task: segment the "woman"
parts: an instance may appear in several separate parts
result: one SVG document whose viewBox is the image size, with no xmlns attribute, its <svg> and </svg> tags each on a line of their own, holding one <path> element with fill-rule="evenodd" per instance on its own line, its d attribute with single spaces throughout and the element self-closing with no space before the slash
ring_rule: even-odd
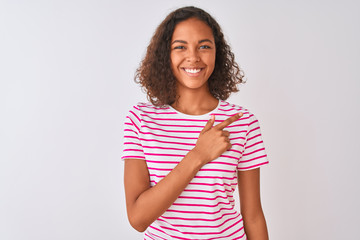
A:
<svg viewBox="0 0 360 240">
<path fill-rule="evenodd" d="M 217 22 L 207 13 L 196 7 L 184 7 L 171 12 L 157 29 L 148 47 L 146 55 L 137 72 L 136 79 L 146 90 L 150 103 L 138 103 L 129 112 L 125 124 L 123 160 L 125 159 L 124 177 L 127 212 L 130 223 L 137 231 L 144 232 L 144 239 L 268 239 L 267 228 L 260 201 L 260 166 L 268 163 L 261 137 L 258 121 L 248 110 L 225 101 L 231 93 L 237 91 L 236 84 L 241 83 L 243 77 Z M 235 207 L 233 193 L 238 184 L 241 204 L 240 213 Z"/>
</svg>

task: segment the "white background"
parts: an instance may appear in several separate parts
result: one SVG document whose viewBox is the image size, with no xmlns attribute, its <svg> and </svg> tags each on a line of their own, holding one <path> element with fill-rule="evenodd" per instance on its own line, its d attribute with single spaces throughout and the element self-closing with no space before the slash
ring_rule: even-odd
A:
<svg viewBox="0 0 360 240">
<path fill-rule="evenodd" d="M 90 240 L 141 239 L 142 235 L 131 228 L 126 217 L 123 184 L 123 163 L 120 159 L 122 147 L 122 124 L 129 107 L 139 101 L 146 101 L 145 95 L 133 81 L 134 74 L 156 27 L 169 12 L 181 6 L 194 5 L 205 9 L 219 21 L 238 61 L 247 76 L 247 82 L 229 101 L 246 107 L 258 117 L 271 164 L 262 168 L 262 200 L 271 239 L 279 240 L 320 239 L 358 239 L 360 191 L 359 184 L 360 113 L 359 109 L 360 71 L 360 4 L 356 1 L 229 1 L 128 1 L 105 0 L 81 1 L 25 1 L 1 0 L 0 6 L 0 240 Z"/>
</svg>

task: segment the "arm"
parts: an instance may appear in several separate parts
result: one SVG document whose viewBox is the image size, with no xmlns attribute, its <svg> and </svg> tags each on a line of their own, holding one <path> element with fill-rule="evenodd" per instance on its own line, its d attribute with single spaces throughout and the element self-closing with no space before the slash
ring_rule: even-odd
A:
<svg viewBox="0 0 360 240">
<path fill-rule="evenodd" d="M 249 240 L 268 240 L 268 234 L 267 230 L 266 221 L 262 209 L 260 197 L 260 168 L 255 169 L 246 171 L 238 171 L 238 185 L 240 198 L 241 212 L 244 222 L 244 226 L 246 234 Z"/>
<path fill-rule="evenodd" d="M 150 187 L 150 182 L 149 175 L 146 163 L 144 160 L 134 159 L 125 159 L 124 181 L 125 187 L 127 212 L 130 224 L 137 230 L 141 232 L 145 231 L 147 227 L 167 210 L 177 198 L 196 174 L 202 165 L 202 159 L 194 152 L 190 151 L 174 169 L 163 179 L 153 187 Z"/>
<path fill-rule="evenodd" d="M 150 182 L 149 174 L 145 160 L 129 159 L 125 159 L 124 179 L 126 199 L 127 212 L 130 224 L 138 231 L 145 231 L 147 227 L 168 209 L 178 197 L 203 165 L 212 160 L 218 157 L 224 152 L 231 147 L 229 140 L 229 132 L 222 129 L 238 119 L 242 115 L 236 115 L 229 118 L 216 126 L 212 127 L 215 119 L 211 118 L 201 132 L 196 144 L 195 148 L 191 150 L 171 172 L 152 188 Z"/>
</svg>

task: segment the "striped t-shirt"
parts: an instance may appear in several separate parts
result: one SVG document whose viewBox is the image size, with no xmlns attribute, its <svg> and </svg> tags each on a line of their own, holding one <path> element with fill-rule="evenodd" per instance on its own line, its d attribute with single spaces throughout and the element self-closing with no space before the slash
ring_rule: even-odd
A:
<svg viewBox="0 0 360 240">
<path fill-rule="evenodd" d="M 151 186 L 155 185 L 170 172 L 195 145 L 201 131 L 212 114 L 216 116 L 214 126 L 241 111 L 243 116 L 225 128 L 230 134 L 231 149 L 225 152 L 218 158 L 203 166 L 174 203 L 169 207 L 167 211 L 150 225 L 144 233 L 144 239 L 246 239 L 242 217 L 235 205 L 233 194 L 237 184 L 237 171 L 253 169 L 268 163 L 260 131 L 258 120 L 247 110 L 239 106 L 220 100 L 215 110 L 203 115 L 188 115 L 177 111 L 170 106 L 163 108 L 156 107 L 150 103 L 139 103 L 131 109 L 125 121 L 124 132 L 124 146 L 122 159 L 144 159 L 147 164 L 150 176 Z"/>
</svg>

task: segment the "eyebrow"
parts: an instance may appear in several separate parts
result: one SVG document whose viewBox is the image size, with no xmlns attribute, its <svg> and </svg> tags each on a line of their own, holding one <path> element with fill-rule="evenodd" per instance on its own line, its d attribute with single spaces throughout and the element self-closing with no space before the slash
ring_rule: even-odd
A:
<svg viewBox="0 0 360 240">
<path fill-rule="evenodd" d="M 183 40 L 175 40 L 171 43 L 173 44 L 176 43 L 180 43 L 187 44 L 187 42 Z M 209 42 L 212 44 L 214 43 L 209 39 L 202 39 L 204 40 L 199 40 L 198 43 Z"/>
</svg>

